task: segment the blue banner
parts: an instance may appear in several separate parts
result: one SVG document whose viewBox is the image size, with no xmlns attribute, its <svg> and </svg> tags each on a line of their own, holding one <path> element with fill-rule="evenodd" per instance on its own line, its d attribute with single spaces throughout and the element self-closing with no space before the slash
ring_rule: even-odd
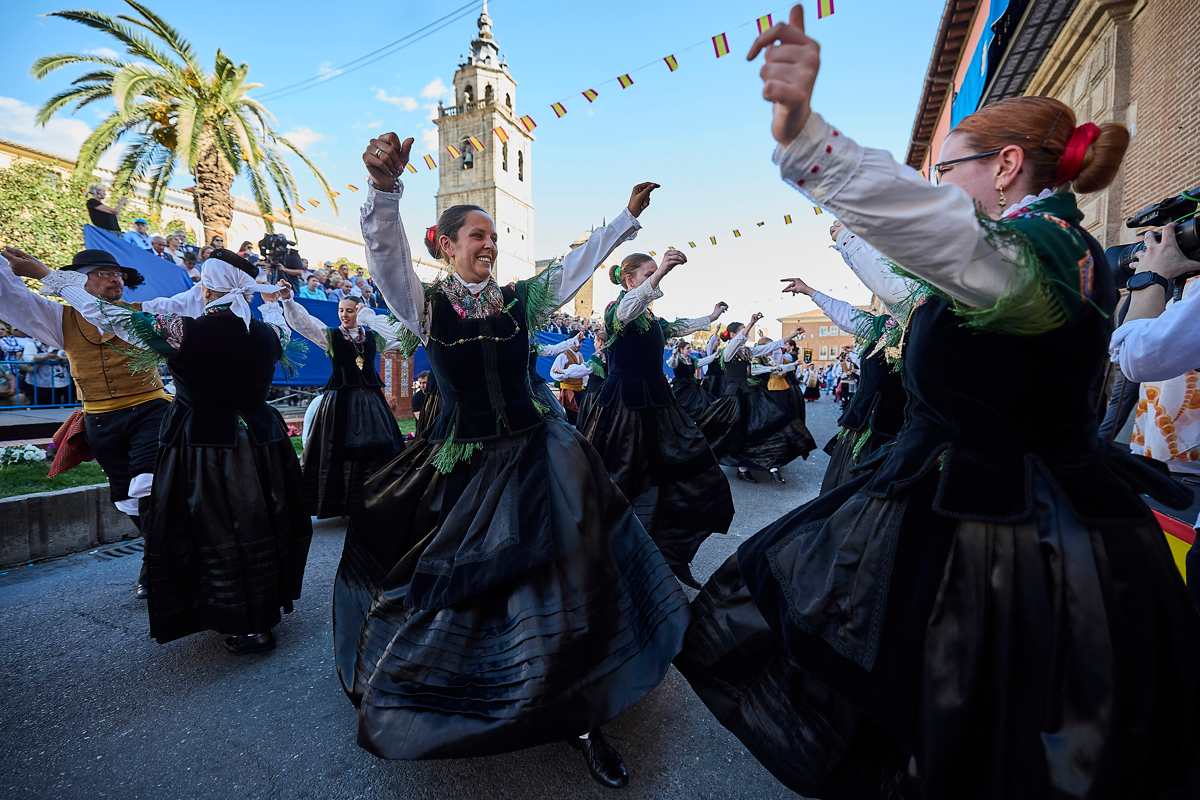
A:
<svg viewBox="0 0 1200 800">
<path fill-rule="evenodd" d="M 103 250 L 113 255 L 120 265 L 136 269 L 146 280 L 141 286 L 124 290 L 123 299 L 134 302 L 169 296 L 185 291 L 193 286 L 193 281 L 182 268 L 124 240 L 119 234 L 86 224 L 83 228 L 84 248 Z"/>
</svg>

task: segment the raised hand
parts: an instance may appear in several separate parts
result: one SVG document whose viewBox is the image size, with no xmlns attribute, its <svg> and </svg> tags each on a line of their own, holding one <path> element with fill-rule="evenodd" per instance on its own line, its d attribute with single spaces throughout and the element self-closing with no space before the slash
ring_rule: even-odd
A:
<svg viewBox="0 0 1200 800">
<path fill-rule="evenodd" d="M 814 84 L 820 68 L 820 49 L 818 43 L 805 34 L 803 6 L 799 4 L 792 7 L 788 23 L 777 23 L 757 37 L 750 49 L 746 60 L 753 60 L 761 50 L 766 50 L 765 62 L 760 72 L 763 83 L 763 98 L 773 103 L 772 135 L 779 144 L 787 145 L 801 132 L 811 113 L 811 101 Z"/>
<path fill-rule="evenodd" d="M 669 249 L 664 254 L 659 266 L 660 271 L 666 272 L 680 265 L 687 263 L 687 256 L 679 250 Z"/>
<path fill-rule="evenodd" d="M 763 318 L 763 314 L 761 312 L 757 312 L 750 318 L 749 326 L 752 327 L 759 321 Z"/>
<path fill-rule="evenodd" d="M 714 307 L 713 311 L 709 318 L 711 322 L 716 320 L 728 310 L 728 304 L 722 301 L 717 303 Z"/>
<path fill-rule="evenodd" d="M 293 299 L 293 290 L 290 282 L 281 279 L 276 285 L 280 288 L 279 292 L 275 293 L 279 299 L 285 301 Z"/>
<path fill-rule="evenodd" d="M 836 243 L 838 236 L 843 228 L 843 223 L 840 221 L 836 221 L 830 226 L 829 232 L 832 240 Z"/>
<path fill-rule="evenodd" d="M 628 210 L 634 217 L 638 217 L 650 204 L 650 194 L 655 189 L 660 188 L 659 184 L 651 182 L 645 182 L 637 184 L 633 188 L 628 205 Z"/>
<path fill-rule="evenodd" d="M 411 149 L 415 139 L 410 137 L 401 142 L 396 133 L 390 132 L 371 140 L 364 152 L 363 157 L 372 184 L 378 189 L 391 192 L 397 179 L 403 172 L 408 163 Z"/>
<path fill-rule="evenodd" d="M 785 293 L 813 295 L 816 291 L 801 278 L 786 278 L 780 280 L 786 284 L 781 291 Z"/>
<path fill-rule="evenodd" d="M 38 259 L 15 247 L 3 247 L 3 256 L 8 260 L 14 274 L 20 277 L 27 278 L 40 279 L 49 274 L 50 270 Z"/>
</svg>

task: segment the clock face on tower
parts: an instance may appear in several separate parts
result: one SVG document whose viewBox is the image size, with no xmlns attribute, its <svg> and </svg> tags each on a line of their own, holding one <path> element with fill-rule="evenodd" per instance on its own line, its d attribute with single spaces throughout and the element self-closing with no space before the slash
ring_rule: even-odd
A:
<svg viewBox="0 0 1200 800">
<path fill-rule="evenodd" d="M 439 136 L 437 214 L 454 205 L 473 204 L 488 210 L 496 224 L 499 253 L 496 266 L 496 280 L 502 284 L 534 275 L 534 226 L 532 194 L 532 134 L 520 120 L 516 103 L 516 83 L 494 37 L 486 1 L 478 21 L 478 33 L 464 62 L 459 65 L 453 77 L 454 105 L 440 106 L 436 122 Z"/>
</svg>

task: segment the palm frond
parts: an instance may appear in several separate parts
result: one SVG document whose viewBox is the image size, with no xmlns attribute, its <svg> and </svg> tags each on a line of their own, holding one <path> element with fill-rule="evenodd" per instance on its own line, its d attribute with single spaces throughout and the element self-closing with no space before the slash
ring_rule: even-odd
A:
<svg viewBox="0 0 1200 800">
<path fill-rule="evenodd" d="M 162 72 L 143 64 L 131 64 L 117 73 L 112 82 L 112 95 L 118 111 L 125 114 L 134 107 L 142 93 L 150 93 L 156 83 L 169 83 L 169 78 Z"/>
<path fill-rule="evenodd" d="M 35 117 L 37 124 L 44 125 L 52 118 L 54 114 L 66 106 L 87 96 L 89 92 L 87 88 L 75 86 L 58 93 L 47 100 L 39 109 Z"/>
<path fill-rule="evenodd" d="M 149 193 L 151 212 L 156 215 L 160 213 L 169 184 L 174 174 L 174 170 L 177 160 L 173 151 L 160 146 L 153 169 L 153 173 L 149 182 Z"/>
<path fill-rule="evenodd" d="M 100 81 L 111 82 L 117 73 L 112 70 L 99 70 L 97 71 L 89 72 L 74 79 L 70 84 L 75 85 Z"/>
<path fill-rule="evenodd" d="M 180 32 L 145 5 L 135 0 L 125 0 L 127 4 L 136 10 L 143 18 L 145 22 L 133 19 L 124 15 L 120 17 L 155 33 L 170 46 L 173 51 L 198 75 L 201 71 L 196 61 L 194 52 L 189 42 L 183 38 Z"/>
<path fill-rule="evenodd" d="M 65 11 L 50 12 L 48 16 L 52 16 L 76 22 L 107 34 L 121 42 L 131 54 L 147 59 L 164 69 L 178 71 L 178 67 L 167 54 L 155 47 L 144 37 L 140 35 L 121 22 L 107 15 L 89 10 L 69 10 Z"/>
<path fill-rule="evenodd" d="M 81 63 L 101 64 L 118 68 L 124 66 L 124 62 L 120 60 L 97 55 L 85 54 L 59 54 L 38 58 L 31 67 L 31 74 L 37 79 L 42 79 L 52 72 L 65 66 Z"/>
<path fill-rule="evenodd" d="M 114 112 L 97 126 L 80 147 L 74 174 L 77 179 L 90 180 L 98 162 L 103 155 L 122 135 L 148 120 L 144 115 L 137 114 L 126 117 Z"/>
<path fill-rule="evenodd" d="M 198 124 L 199 110 L 195 102 L 190 97 L 181 98 L 176 108 L 177 118 L 175 123 L 176 139 L 175 153 L 189 171 L 194 173 L 197 154 L 197 142 L 200 135 L 202 126 Z"/>
</svg>

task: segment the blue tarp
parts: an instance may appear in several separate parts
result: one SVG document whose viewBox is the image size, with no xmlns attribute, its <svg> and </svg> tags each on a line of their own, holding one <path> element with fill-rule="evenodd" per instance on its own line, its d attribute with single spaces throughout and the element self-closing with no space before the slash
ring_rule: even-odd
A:
<svg viewBox="0 0 1200 800">
<path fill-rule="evenodd" d="M 127 289 L 122 297 L 129 301 L 140 301 L 177 294 L 190 288 L 194 283 L 183 269 L 122 239 L 119 234 L 86 224 L 83 229 L 84 247 L 91 249 L 100 249 L 112 254 L 121 265 L 135 268 L 145 277 L 145 283 L 134 289 Z"/>
<path fill-rule="evenodd" d="M 966 73 L 955 95 L 951 111 L 951 128 L 955 127 L 965 117 L 977 110 L 984 91 L 987 86 L 990 70 L 994 65 L 989 64 L 988 55 L 995 34 L 994 25 L 1007 9 L 1010 0 L 991 0 L 985 26 L 978 41 Z"/>
</svg>

